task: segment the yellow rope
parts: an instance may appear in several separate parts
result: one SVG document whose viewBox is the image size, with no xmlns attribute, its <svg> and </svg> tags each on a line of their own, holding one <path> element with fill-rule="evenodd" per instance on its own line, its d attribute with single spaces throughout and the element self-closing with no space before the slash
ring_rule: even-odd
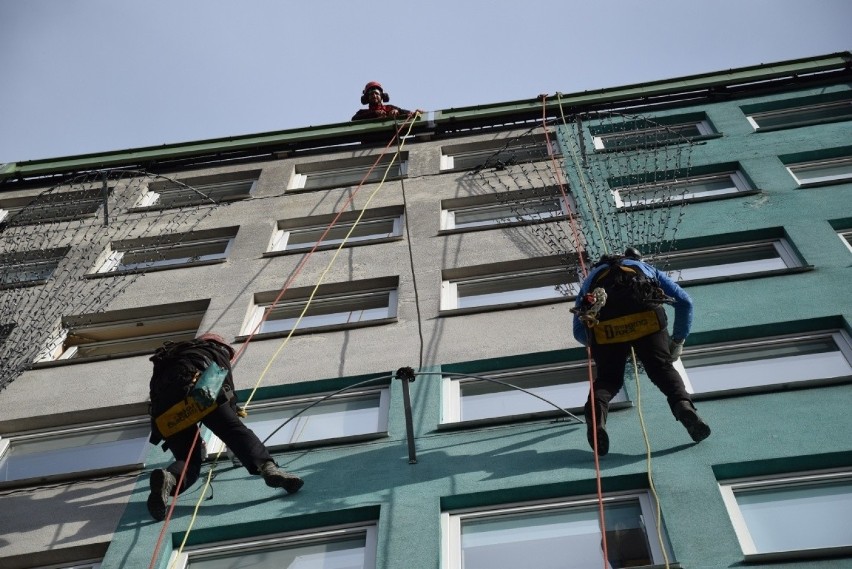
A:
<svg viewBox="0 0 852 569">
<path fill-rule="evenodd" d="M 337 248 L 331 260 L 319 279 L 293 327 L 269 361 L 252 390 L 243 408 L 247 408 L 253 397 L 272 365 L 288 342 L 301 322 L 325 277 L 332 267 L 343 248 L 365 213 L 370 203 L 384 184 L 392 166 L 399 157 L 406 140 L 403 139 L 392 159 L 390 160 L 379 184 L 370 195 L 361 212 L 346 235 Z M 202 502 L 211 483 L 213 473 L 222 453 L 221 448 L 217 453 L 208 473 L 206 480 L 192 514 L 188 527 L 177 551 L 177 555 L 181 554 L 196 520 Z M 416 120 L 412 120 L 405 137 L 409 135 Z M 176 555 L 172 563 L 177 559 Z"/>
<path fill-rule="evenodd" d="M 637 397 L 637 408 L 642 432 L 646 448 L 647 473 L 649 485 L 656 507 L 656 520 L 657 536 L 660 548 L 663 554 L 666 569 L 670 569 L 670 564 L 662 533 L 661 512 L 661 508 L 659 499 L 653 479 L 652 472 L 652 454 L 651 447 L 642 409 L 641 396 L 641 387 L 637 362 L 635 352 L 631 346 L 631 354 L 636 385 Z"/>
</svg>

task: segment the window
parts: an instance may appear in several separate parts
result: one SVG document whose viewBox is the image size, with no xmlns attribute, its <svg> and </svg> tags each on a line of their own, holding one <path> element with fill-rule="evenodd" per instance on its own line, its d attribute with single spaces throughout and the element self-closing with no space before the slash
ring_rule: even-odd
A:
<svg viewBox="0 0 852 569">
<path fill-rule="evenodd" d="M 403 152 L 399 156 L 389 153 L 379 159 L 377 155 L 312 163 L 297 164 L 289 185 L 288 190 L 301 189 L 312 190 L 357 185 L 364 183 L 377 183 L 383 179 L 392 180 L 404 177 L 407 172 L 407 153 Z"/>
<path fill-rule="evenodd" d="M 660 203 L 688 201 L 700 201 L 750 192 L 753 188 L 741 171 L 737 169 L 728 171 L 703 174 L 697 174 L 675 179 L 617 186 L 612 187 L 616 207 L 621 208 L 638 207 Z"/>
<path fill-rule="evenodd" d="M 36 196 L 19 197 L 0 200 L 0 222 L 5 222 L 12 226 L 20 226 L 55 222 L 76 220 L 96 213 L 104 201 L 103 191 L 100 187 L 92 189 L 69 191 L 46 191 Z"/>
<path fill-rule="evenodd" d="M 329 225 L 334 221 L 336 214 L 311 217 L 301 219 L 278 221 L 269 249 L 270 252 L 284 251 L 284 252 L 309 250 L 323 237 L 319 249 L 335 247 L 345 240 L 347 245 L 355 245 L 401 238 L 403 226 L 403 205 L 345 213 L 341 214 L 334 225 L 329 230 Z"/>
<path fill-rule="evenodd" d="M 852 252 L 852 229 L 842 230 L 838 231 L 838 235 L 849 250 Z"/>
<path fill-rule="evenodd" d="M 3 343 L 7 340 L 17 325 L 13 323 L 0 323 L 0 347 L 2 347 Z"/>
<path fill-rule="evenodd" d="M 56 333 L 36 358 L 36 362 L 47 362 L 57 360 L 103 359 L 151 353 L 166 341 L 176 342 L 195 338 L 209 301 L 205 300 L 161 305 L 93 314 L 63 317 L 63 329 Z"/>
<path fill-rule="evenodd" d="M 818 186 L 844 182 L 852 180 L 852 156 L 843 157 L 830 159 L 788 164 L 787 168 L 800 187 Z"/>
<path fill-rule="evenodd" d="M 443 513 L 442 526 L 444 541 L 441 569 L 515 569 L 529 566 L 533 558 L 536 569 L 584 569 L 603 566 L 603 556 L 598 504 L 596 498 L 557 503 L 520 505 L 476 511 Z M 660 548 L 655 521 L 655 510 L 648 494 L 643 493 L 605 498 L 604 511 L 606 526 L 607 558 L 612 568 L 648 566 L 665 563 L 666 556 Z"/>
<path fill-rule="evenodd" d="M 77 561 L 69 563 L 63 563 L 46 566 L 42 566 L 31 568 L 34 569 L 101 569 L 101 560 L 89 560 L 87 561 Z"/>
<path fill-rule="evenodd" d="M 446 311 L 479 308 L 489 306 L 520 306 L 572 299 L 580 289 L 577 279 L 559 257 L 546 257 L 532 260 L 490 264 L 462 269 L 444 270 L 441 294 L 441 310 Z"/>
<path fill-rule="evenodd" d="M 376 279 L 321 285 L 311 301 L 310 297 L 315 287 L 291 289 L 275 306 L 269 309 L 279 291 L 271 291 L 257 294 L 247 322 L 243 329 L 243 334 L 250 334 L 260 323 L 259 334 L 288 332 L 294 330 L 340 329 L 392 322 L 396 320 L 398 276 Z M 268 310 L 266 321 L 260 321 Z"/>
<path fill-rule="evenodd" d="M 677 117 L 668 117 L 657 121 L 646 119 L 626 122 L 605 127 L 590 127 L 595 149 L 600 150 L 614 150 L 641 147 L 649 147 L 690 141 L 702 137 L 715 135 L 716 133 L 709 121 L 704 118 L 698 120 L 689 118 Z"/>
<path fill-rule="evenodd" d="M 255 401 L 250 408 L 250 414 L 244 421 L 263 441 L 272 436 L 265 444 L 268 448 L 276 449 L 307 443 L 321 442 L 326 443 L 350 440 L 354 437 L 363 438 L 370 435 L 385 434 L 387 430 L 389 395 L 388 388 L 380 389 L 367 389 L 340 394 L 317 404 L 319 397 L 294 398 L 274 401 Z M 223 449 L 223 444 L 212 434 L 208 447 L 209 454 L 213 455 Z M 282 424 L 299 412 L 303 412 L 282 428 Z"/>
<path fill-rule="evenodd" d="M 121 273 L 137 271 L 162 269 L 218 261 L 226 259 L 239 227 L 228 227 L 217 229 L 132 239 L 113 242 L 99 261 L 96 273 Z"/>
<path fill-rule="evenodd" d="M 836 472 L 722 483 L 720 488 L 742 550 L 747 559 L 780 559 L 831 554 L 852 553 L 852 472 Z"/>
<path fill-rule="evenodd" d="M 254 192 L 260 174 L 259 170 L 244 172 L 235 172 L 223 174 L 190 178 L 180 181 L 160 181 L 152 182 L 136 204 L 135 208 L 165 209 L 193 205 L 211 204 L 248 198 Z"/>
<path fill-rule="evenodd" d="M 454 375 L 448 375 L 442 378 L 443 398 L 443 409 L 442 424 L 498 418 L 508 418 L 538 414 L 560 413 L 553 406 L 524 392 L 496 383 L 473 377 L 461 377 Z M 579 362 L 547 366 L 505 369 L 476 374 L 524 389 L 552 402 L 564 409 L 575 412 L 584 406 L 589 391 L 587 362 Z M 628 401 L 625 390 L 621 390 L 611 403 L 615 404 Z"/>
<path fill-rule="evenodd" d="M 550 143 L 544 134 L 519 136 L 514 138 L 466 143 L 443 146 L 440 162 L 440 170 L 462 170 L 478 168 L 483 166 L 490 167 L 505 166 L 520 162 L 525 162 L 545 159 L 552 155 L 561 155 L 555 133 L 549 133 Z"/>
<path fill-rule="evenodd" d="M 175 569 L 222 569 L 226 567 L 274 567 L 284 569 L 311 569 L 315 568 L 344 569 L 375 569 L 377 539 L 375 525 L 358 527 L 322 529 L 312 533 L 292 534 L 263 538 L 257 538 L 250 541 L 232 542 L 187 548 L 183 553 L 174 552 L 168 566 Z"/>
<path fill-rule="evenodd" d="M 710 279 L 780 271 L 804 266 L 786 239 L 767 240 L 680 251 L 666 254 L 665 262 L 659 265 L 672 279 L 682 283 Z"/>
<path fill-rule="evenodd" d="M 681 372 L 689 392 L 697 394 L 721 394 L 744 391 L 766 390 L 781 387 L 835 383 L 852 378 L 852 341 L 844 330 L 835 330 L 797 335 L 782 336 L 694 347 L 688 346 L 681 359 L 686 373 Z"/>
<path fill-rule="evenodd" d="M 120 468 L 138 468 L 143 464 L 148 448 L 148 438 L 150 431 L 150 418 L 139 418 L 92 425 L 85 425 L 0 437 L 0 482 L 39 480 L 52 479 L 73 474 L 100 472 Z"/>
<path fill-rule="evenodd" d="M 526 190 L 446 200 L 442 200 L 441 223 L 441 230 L 452 230 L 512 224 L 532 223 L 564 218 L 569 211 L 558 189 L 551 188 L 543 192 Z"/>
<path fill-rule="evenodd" d="M 68 247 L 61 248 L 9 253 L 0 255 L 0 289 L 43 284 L 50 279 L 60 262 L 71 248 Z"/>
<path fill-rule="evenodd" d="M 767 105 L 751 105 L 742 107 L 747 119 L 755 130 L 769 130 L 848 120 L 852 118 L 852 99 L 849 92 L 839 94 L 840 100 L 828 100 L 820 101 L 818 97 L 804 98 L 798 98 Z M 837 98 L 838 94 L 831 94 L 829 98 Z"/>
</svg>

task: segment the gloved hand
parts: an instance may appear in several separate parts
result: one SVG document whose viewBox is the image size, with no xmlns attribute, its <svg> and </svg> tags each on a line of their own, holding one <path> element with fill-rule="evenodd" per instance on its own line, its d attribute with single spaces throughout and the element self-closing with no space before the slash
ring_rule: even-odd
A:
<svg viewBox="0 0 852 569">
<path fill-rule="evenodd" d="M 669 346 L 671 357 L 671 361 L 676 361 L 682 356 L 684 340 L 672 339 Z"/>
</svg>

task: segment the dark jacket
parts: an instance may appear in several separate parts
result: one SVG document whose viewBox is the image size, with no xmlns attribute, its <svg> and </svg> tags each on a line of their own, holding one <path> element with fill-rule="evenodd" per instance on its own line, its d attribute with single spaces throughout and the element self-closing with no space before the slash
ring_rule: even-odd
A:
<svg viewBox="0 0 852 569">
<path fill-rule="evenodd" d="M 392 118 L 390 115 L 391 111 L 396 110 L 399 118 L 404 118 L 412 112 L 392 105 L 380 105 L 378 106 L 358 110 L 351 120 L 354 121 L 359 120 Z"/>
</svg>

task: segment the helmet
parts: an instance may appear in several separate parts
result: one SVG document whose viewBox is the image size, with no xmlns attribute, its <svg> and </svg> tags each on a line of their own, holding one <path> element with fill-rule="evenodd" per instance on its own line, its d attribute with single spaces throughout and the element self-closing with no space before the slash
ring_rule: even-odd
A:
<svg viewBox="0 0 852 569">
<path fill-rule="evenodd" d="M 631 259 L 638 260 L 642 261 L 642 256 L 641 252 L 637 249 L 632 247 L 627 247 L 624 252 L 624 257 Z"/>
<path fill-rule="evenodd" d="M 383 88 L 380 83 L 375 81 L 371 81 L 366 84 L 362 92 L 361 101 L 362 104 L 368 104 L 368 96 L 369 91 L 373 90 L 377 90 L 380 92 L 382 101 L 387 103 L 389 100 L 389 96 L 385 93 Z"/>
<path fill-rule="evenodd" d="M 228 342 L 224 338 L 217 334 L 212 332 L 207 332 L 198 337 L 199 340 L 209 341 L 213 341 L 227 346 Z"/>
</svg>

